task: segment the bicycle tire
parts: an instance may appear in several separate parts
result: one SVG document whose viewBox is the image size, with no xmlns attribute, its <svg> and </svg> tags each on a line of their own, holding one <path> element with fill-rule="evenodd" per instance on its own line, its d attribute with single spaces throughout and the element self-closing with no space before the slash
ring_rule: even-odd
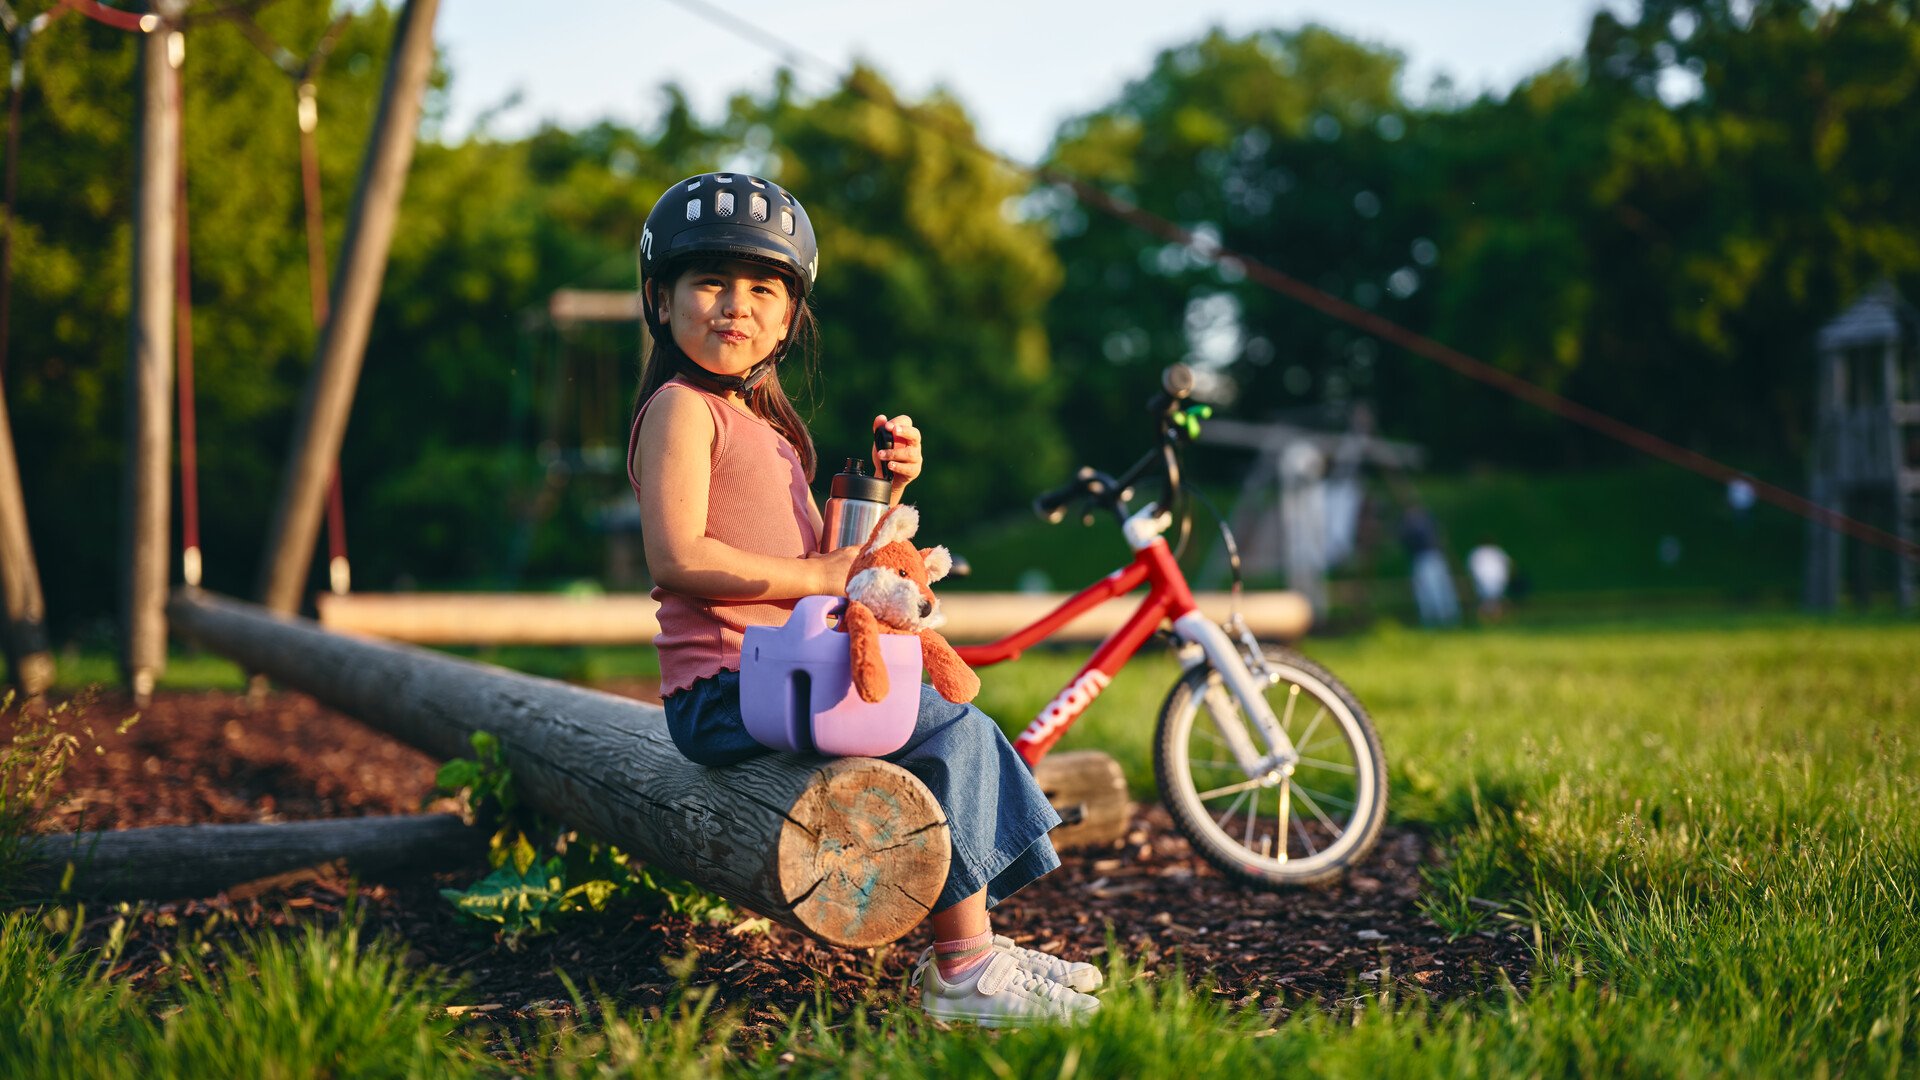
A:
<svg viewBox="0 0 1920 1080">
<path fill-rule="evenodd" d="M 1387 793 L 1386 763 L 1371 718 L 1356 696 L 1325 668 L 1290 649 L 1261 644 L 1262 653 L 1275 677 L 1266 694 L 1302 757 L 1283 789 L 1271 773 L 1255 782 L 1233 761 L 1194 758 L 1194 740 L 1208 738 L 1220 748 L 1228 745 L 1215 719 L 1212 732 L 1196 720 L 1217 713 L 1207 694 L 1211 687 L 1232 713 L 1227 722 L 1242 725 L 1257 747 L 1263 745 L 1256 731 L 1246 726 L 1211 662 L 1187 670 L 1167 695 L 1157 726 L 1154 755 L 1161 796 L 1175 824 L 1204 858 L 1232 879 L 1269 890 L 1323 884 L 1337 878 L 1371 851 L 1385 822 Z M 1297 720 L 1301 694 L 1317 706 L 1310 720 Z M 1264 792 L 1273 792 L 1274 817 L 1263 822 L 1261 808 Z M 1320 734 L 1320 724 L 1331 716 L 1338 743 Z M 1286 838 L 1282 845 L 1273 844 L 1274 830 Z M 1219 803 L 1237 794 L 1221 814 Z M 1351 804 L 1343 818 L 1339 811 L 1341 802 Z"/>
</svg>

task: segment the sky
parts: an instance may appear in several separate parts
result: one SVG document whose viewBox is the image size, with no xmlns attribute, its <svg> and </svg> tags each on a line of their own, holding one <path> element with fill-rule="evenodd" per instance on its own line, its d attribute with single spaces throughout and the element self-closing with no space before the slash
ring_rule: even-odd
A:
<svg viewBox="0 0 1920 1080">
<path fill-rule="evenodd" d="M 1061 121 L 1105 104 L 1131 79 L 1145 73 L 1158 50 L 1194 39 L 1214 25 L 1235 32 L 1316 22 L 1357 38 L 1396 49 L 1408 56 L 1405 92 L 1418 101 L 1443 74 L 1462 92 L 1505 91 L 1519 79 L 1579 50 L 1600 0 L 1194 0 L 894 0 L 785 0 L 555 0 L 532 6 L 520 0 L 445 0 L 435 30 L 453 73 L 445 135 L 459 137 L 487 113 L 489 130 L 503 138 L 522 134 L 549 120 L 573 127 L 604 118 L 645 126 L 659 116 L 662 83 L 679 82 L 700 116 L 717 116 L 731 92 L 766 90 L 781 58 L 763 39 L 810 59 L 793 61 L 802 92 L 822 92 L 857 59 L 867 61 L 910 99 L 943 85 L 969 109 L 986 144 L 1021 161 L 1039 160 Z M 738 22 L 736 33 L 695 12 Z"/>
</svg>

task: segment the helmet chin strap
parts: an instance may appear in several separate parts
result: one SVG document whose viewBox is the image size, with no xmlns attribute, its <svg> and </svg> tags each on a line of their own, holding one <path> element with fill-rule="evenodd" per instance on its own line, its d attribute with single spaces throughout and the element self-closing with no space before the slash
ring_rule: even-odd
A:
<svg viewBox="0 0 1920 1080">
<path fill-rule="evenodd" d="M 670 335 L 666 335 L 663 343 L 672 360 L 676 373 L 700 389 L 721 394 L 732 392 L 747 396 L 769 375 L 773 373 L 787 349 L 787 342 L 783 342 L 767 357 L 738 376 L 715 373 L 700 365 L 679 348 Z"/>
</svg>

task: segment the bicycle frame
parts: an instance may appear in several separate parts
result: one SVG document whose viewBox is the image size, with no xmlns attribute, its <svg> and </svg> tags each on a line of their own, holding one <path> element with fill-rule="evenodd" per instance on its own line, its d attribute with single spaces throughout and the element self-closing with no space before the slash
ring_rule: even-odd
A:
<svg viewBox="0 0 1920 1080">
<path fill-rule="evenodd" d="M 1093 607 L 1147 584 L 1149 591 L 1123 625 L 1101 642 L 1085 665 L 1012 743 L 1029 766 L 1036 764 L 1110 684 L 1114 677 L 1165 621 L 1171 623 L 1176 638 L 1201 650 L 1221 674 L 1232 694 L 1251 715 L 1273 751 L 1263 756 L 1236 726 L 1225 732 L 1236 759 L 1249 776 L 1277 766 L 1291 765 L 1296 753 L 1234 645 L 1223 630 L 1200 612 L 1187 583 L 1162 534 L 1172 518 L 1152 504 L 1128 517 L 1123 527 L 1135 555 L 1130 563 L 1080 591 L 1034 623 L 992 643 L 955 647 L 961 659 L 974 668 L 1012 660 Z"/>
</svg>

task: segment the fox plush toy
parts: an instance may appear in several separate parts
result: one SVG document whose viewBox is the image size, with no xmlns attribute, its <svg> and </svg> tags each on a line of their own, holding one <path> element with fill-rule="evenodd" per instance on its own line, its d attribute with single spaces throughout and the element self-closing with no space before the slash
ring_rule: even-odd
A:
<svg viewBox="0 0 1920 1080">
<path fill-rule="evenodd" d="M 841 625 L 850 636 L 850 656 L 853 684 L 864 702 L 879 703 L 889 692 L 889 677 L 879 646 L 879 633 L 912 634 L 920 638 L 923 665 L 934 688 L 948 701 L 963 704 L 972 701 L 981 686 L 978 678 L 936 628 L 946 622 L 929 584 L 946 576 L 952 565 L 951 554 L 942 546 L 917 550 L 910 542 L 919 524 L 917 509 L 903 505 L 887 510 L 859 552 L 849 574 L 846 587 L 848 601 Z"/>
</svg>

